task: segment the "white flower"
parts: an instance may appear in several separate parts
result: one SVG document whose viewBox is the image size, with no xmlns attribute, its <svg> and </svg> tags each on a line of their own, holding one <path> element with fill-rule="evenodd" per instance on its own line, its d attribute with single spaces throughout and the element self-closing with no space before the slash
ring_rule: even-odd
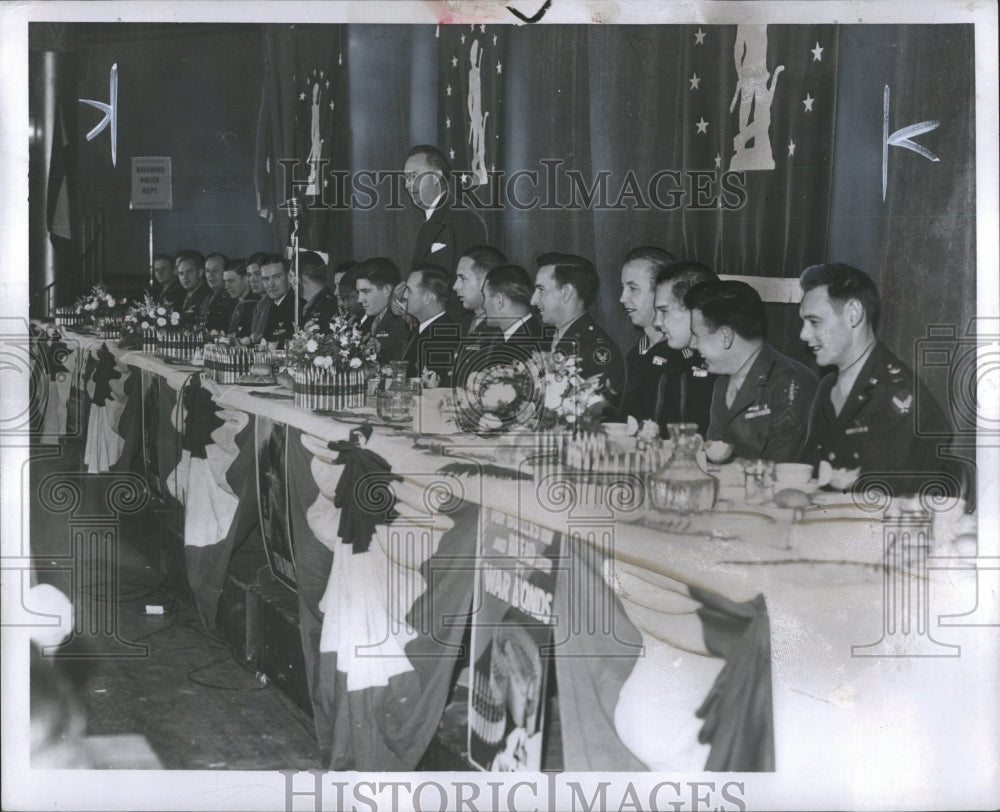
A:
<svg viewBox="0 0 1000 812">
<path fill-rule="evenodd" d="M 479 429 L 485 431 L 498 430 L 503 428 L 503 424 L 501 420 L 492 414 L 486 414 L 481 416 L 479 422 Z"/>
<path fill-rule="evenodd" d="M 314 365 L 320 368 L 329 369 L 333 366 L 333 361 L 332 357 L 328 356 L 316 356 L 314 359 Z"/>
<path fill-rule="evenodd" d="M 565 384 L 559 386 L 550 384 L 545 387 L 545 408 L 551 410 L 557 409 L 563 401 L 563 396 L 567 388 Z"/>
<path fill-rule="evenodd" d="M 165 327 L 167 322 L 166 321 L 163 317 L 158 317 L 157 320 L 157 325 L 160 327 Z"/>
<path fill-rule="evenodd" d="M 318 348 L 318 343 L 315 339 L 311 338 L 306 342 L 306 350 L 311 353 L 316 351 Z"/>
<path fill-rule="evenodd" d="M 115 302 L 114 296 L 108 295 L 105 297 L 105 301 L 109 307 L 110 307 L 114 306 Z"/>
<path fill-rule="evenodd" d="M 144 320 L 141 324 L 141 328 L 145 330 L 145 329 L 149 329 L 150 325 L 149 322 Z"/>
<path fill-rule="evenodd" d="M 177 326 L 180 320 L 180 314 L 176 312 L 172 312 L 170 319 L 172 325 Z"/>
<path fill-rule="evenodd" d="M 349 364 L 350 368 L 355 369 L 359 368 L 362 364 L 362 360 L 356 357 L 351 359 Z"/>
<path fill-rule="evenodd" d="M 517 391 L 511 384 L 504 382 L 500 382 L 488 386 L 483 393 L 481 401 L 483 406 L 490 410 L 495 410 L 501 407 L 510 405 L 517 399 Z"/>
</svg>

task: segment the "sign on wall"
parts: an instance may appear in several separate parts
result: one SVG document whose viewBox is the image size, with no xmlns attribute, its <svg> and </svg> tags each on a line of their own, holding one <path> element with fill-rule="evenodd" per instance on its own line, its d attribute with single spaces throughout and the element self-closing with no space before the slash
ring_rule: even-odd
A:
<svg viewBox="0 0 1000 812">
<path fill-rule="evenodd" d="M 172 178 L 170 157 L 132 157 L 131 162 L 131 209 L 172 209 Z"/>
</svg>

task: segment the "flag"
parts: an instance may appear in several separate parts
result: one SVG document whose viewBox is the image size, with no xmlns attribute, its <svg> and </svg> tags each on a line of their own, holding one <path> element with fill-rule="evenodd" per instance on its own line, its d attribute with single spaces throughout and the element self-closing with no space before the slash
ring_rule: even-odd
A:
<svg viewBox="0 0 1000 812">
<path fill-rule="evenodd" d="M 488 183 L 487 173 L 502 168 L 503 96 L 505 50 L 504 46 L 505 26 L 479 25 L 442 25 L 437 27 L 439 71 L 439 92 L 441 96 L 439 107 L 439 144 L 465 187 L 478 187 Z"/>
<path fill-rule="evenodd" d="M 69 160 L 68 155 L 70 144 L 60 106 L 57 105 L 55 116 L 51 151 L 48 170 L 46 222 L 50 236 L 66 240 L 71 240 L 71 227 L 68 180 Z"/>
</svg>

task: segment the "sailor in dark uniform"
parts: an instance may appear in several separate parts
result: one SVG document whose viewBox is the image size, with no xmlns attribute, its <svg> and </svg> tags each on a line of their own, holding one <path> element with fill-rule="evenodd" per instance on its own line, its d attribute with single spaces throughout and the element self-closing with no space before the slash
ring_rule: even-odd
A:
<svg viewBox="0 0 1000 812">
<path fill-rule="evenodd" d="M 203 302 L 201 315 L 204 320 L 204 326 L 207 331 L 225 332 L 228 328 L 235 305 L 235 301 L 227 292 L 224 282 L 224 272 L 230 261 L 223 254 L 216 252 L 207 256 L 205 262 L 205 281 L 211 292 L 210 296 Z"/>
<path fill-rule="evenodd" d="M 299 253 L 299 271 L 302 282 L 302 294 L 307 304 L 300 312 L 300 326 L 313 322 L 322 333 L 328 333 L 330 321 L 338 314 L 338 304 L 336 296 L 328 286 L 326 266 L 319 254 L 311 251 Z"/>
<path fill-rule="evenodd" d="M 279 255 L 269 255 L 262 261 L 261 274 L 265 295 L 255 307 L 252 322 L 252 342 L 255 343 L 263 339 L 269 342 L 285 343 L 295 332 L 295 293 L 291 288 L 285 260 Z M 304 304 L 300 299 L 300 313 Z"/>
<path fill-rule="evenodd" d="M 804 293 L 799 312 L 804 322 L 800 337 L 810 345 L 820 366 L 832 366 L 836 369 L 821 380 L 813 406 L 810 441 L 802 459 L 815 465 L 824 460 L 835 469 L 833 487 L 848 487 L 860 473 L 887 474 L 896 493 L 918 492 L 923 481 L 934 479 L 953 492 L 958 488 L 957 467 L 939 458 L 937 445 L 949 442 L 949 426 L 934 399 L 906 365 L 875 337 L 881 308 L 877 289 L 871 278 L 856 268 L 840 264 L 826 264 L 807 268 L 800 280 Z M 915 425 L 919 405 L 921 432 Z"/>
<path fill-rule="evenodd" d="M 550 253 L 539 257 L 532 303 L 536 308 L 551 340 L 545 349 L 579 356 L 582 377 L 602 376 L 604 391 L 610 413 L 618 414 L 625 380 L 624 362 L 620 350 L 608 335 L 585 310 L 596 300 L 599 280 L 593 265 L 589 260 L 570 254 Z"/>
<path fill-rule="evenodd" d="M 626 378 L 621 413 L 623 419 L 630 416 L 639 421 L 654 419 L 657 412 L 657 397 L 661 377 L 669 361 L 680 353 L 669 349 L 662 333 L 655 324 L 655 299 L 657 275 L 672 264 L 673 258 L 670 253 L 660 248 L 650 246 L 634 249 L 629 252 L 621 269 L 622 292 L 619 300 L 632 324 L 640 330 L 639 340 L 625 355 Z"/>
<path fill-rule="evenodd" d="M 193 251 L 187 251 L 182 254 L 177 263 L 177 276 L 186 292 L 185 297 L 181 305 L 181 313 L 185 314 L 194 319 L 200 319 L 205 301 L 210 297 L 211 291 L 203 279 L 204 259 L 201 254 Z"/>
<path fill-rule="evenodd" d="M 715 384 L 707 440 L 720 440 L 732 445 L 735 456 L 748 459 L 764 459 L 776 462 L 797 462 L 806 444 L 811 404 L 816 388 L 816 376 L 811 370 L 777 351 L 764 341 L 765 316 L 763 304 L 755 289 L 746 283 L 734 281 L 702 282 L 692 287 L 685 296 L 685 305 L 691 312 L 692 347 L 701 353 L 710 372 L 720 375 Z"/>
<path fill-rule="evenodd" d="M 402 317 L 392 314 L 388 308 L 395 286 L 401 281 L 399 270 L 389 258 L 377 257 L 362 261 L 350 271 L 355 275 L 359 306 L 363 309 L 364 315 L 358 326 L 363 332 L 371 335 L 379 345 L 377 359 L 379 364 L 385 364 L 390 361 L 401 360 L 410 338 L 410 331 Z"/>
<path fill-rule="evenodd" d="M 717 279 L 713 271 L 697 262 L 683 261 L 671 265 L 657 276 L 655 301 L 656 315 L 654 323 L 662 332 L 668 351 L 652 354 L 651 363 L 660 372 L 656 377 L 655 416 L 665 437 L 667 424 L 692 422 L 698 425 L 698 431 L 703 437 L 707 435 L 716 376 L 709 372 L 702 357 L 690 348 L 691 334 L 691 318 L 683 300 L 688 290 L 696 284 Z"/>
<path fill-rule="evenodd" d="M 224 331 L 239 338 L 251 335 L 253 311 L 260 297 L 252 292 L 250 285 L 250 277 L 246 262 L 238 259 L 229 261 L 223 275 L 225 288 L 234 305 L 230 320 Z"/>
</svg>

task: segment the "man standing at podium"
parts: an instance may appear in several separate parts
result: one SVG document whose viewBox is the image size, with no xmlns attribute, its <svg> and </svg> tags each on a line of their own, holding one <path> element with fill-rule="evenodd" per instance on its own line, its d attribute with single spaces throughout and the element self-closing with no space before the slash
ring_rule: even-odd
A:
<svg viewBox="0 0 1000 812">
<path fill-rule="evenodd" d="M 487 244 L 486 228 L 478 213 L 468 206 L 458 206 L 449 191 L 450 165 L 442 152 L 431 145 L 418 145 L 411 149 L 405 161 L 404 169 L 406 188 L 414 204 L 423 211 L 425 219 L 419 230 L 414 250 L 411 269 L 428 264 L 443 268 L 447 274 L 449 287 L 454 282 L 457 262 L 464 252 L 475 246 Z"/>
</svg>

